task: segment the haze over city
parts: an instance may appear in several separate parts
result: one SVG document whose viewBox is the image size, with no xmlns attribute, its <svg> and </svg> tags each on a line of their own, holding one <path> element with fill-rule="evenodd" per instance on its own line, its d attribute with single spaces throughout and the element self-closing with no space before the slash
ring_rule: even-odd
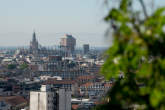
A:
<svg viewBox="0 0 165 110">
<path fill-rule="evenodd" d="M 98 0 L 83 1 L 81 0 L 71 0 L 67 1 L 61 0 L 51 0 L 47 1 L 41 0 L 16 0 L 12 1 L 7 0 L 3 1 L 0 1 L 0 10 L 1 14 L 0 27 L 0 46 L 21 46 L 28 45 L 34 29 L 37 35 L 37 38 L 42 45 L 58 45 L 60 37 L 67 33 L 72 34 L 76 37 L 77 41 L 77 46 L 80 46 L 85 43 L 89 43 L 93 46 L 107 46 L 110 44 L 105 43 L 104 34 L 107 27 L 104 23 L 103 18 L 105 14 L 104 7 L 105 9 L 103 2 Z"/>
<path fill-rule="evenodd" d="M 89 43 L 93 46 L 109 46 L 109 44 L 106 40 L 104 36 L 106 30 L 108 26 L 103 20 L 104 16 L 107 14 L 106 7 L 102 0 L 71 0 L 67 1 L 61 0 L 48 0 L 50 1 L 42 0 L 5 0 L 0 1 L 0 11 L 1 15 L 0 26 L 0 46 L 21 46 L 28 45 L 32 34 L 34 29 L 36 31 L 39 41 L 44 45 L 58 45 L 60 37 L 67 33 L 72 34 L 77 38 L 77 45 L 80 46 L 85 43 Z M 160 5 L 165 2 L 162 0 L 157 0 L 159 1 L 157 5 Z M 20 41 L 19 43 L 16 41 Z"/>
</svg>

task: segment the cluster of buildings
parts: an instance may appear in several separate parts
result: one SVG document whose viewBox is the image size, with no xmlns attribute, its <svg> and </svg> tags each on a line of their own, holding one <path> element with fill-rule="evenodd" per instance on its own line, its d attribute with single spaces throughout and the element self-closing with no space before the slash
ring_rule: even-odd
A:
<svg viewBox="0 0 165 110">
<path fill-rule="evenodd" d="M 89 110 L 93 107 L 97 105 L 100 100 L 113 85 L 113 81 L 106 81 L 103 76 L 100 75 L 100 69 L 104 61 L 102 58 L 102 51 L 98 50 L 90 50 L 89 44 L 84 44 L 82 49 L 77 51 L 76 46 L 76 39 L 71 35 L 66 34 L 64 37 L 62 37 L 58 48 L 52 49 L 41 46 L 37 40 L 36 34 L 34 31 L 30 44 L 30 48 L 22 48 L 14 50 L 0 50 L 0 110 L 72 110 L 79 110 L 77 109 L 85 110 Z"/>
</svg>

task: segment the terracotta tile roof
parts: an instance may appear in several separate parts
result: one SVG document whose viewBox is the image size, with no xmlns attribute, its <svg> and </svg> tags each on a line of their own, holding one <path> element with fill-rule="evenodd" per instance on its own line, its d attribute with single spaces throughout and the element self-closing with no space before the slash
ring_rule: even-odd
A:
<svg viewBox="0 0 165 110">
<path fill-rule="evenodd" d="M 88 87 L 93 85 L 93 83 L 92 82 L 88 82 L 88 83 L 83 84 L 80 86 Z"/>
<path fill-rule="evenodd" d="M 85 76 L 80 76 L 77 78 L 78 80 L 81 79 L 94 79 L 95 77 L 96 76 L 87 75 Z"/>
<path fill-rule="evenodd" d="M 72 107 L 73 110 L 77 110 L 79 106 L 78 104 L 73 104 Z"/>
<path fill-rule="evenodd" d="M 0 101 L 4 101 L 9 104 L 13 106 L 15 106 L 25 103 L 27 103 L 27 99 L 26 101 L 22 96 L 8 96 L 6 97 L 0 96 Z"/>
<path fill-rule="evenodd" d="M 97 105 L 105 104 L 105 102 L 103 101 L 97 101 L 93 103 Z"/>
<path fill-rule="evenodd" d="M 104 87 L 112 87 L 114 85 L 111 83 L 106 83 L 105 82 Z"/>
<path fill-rule="evenodd" d="M 88 82 L 86 83 L 81 85 L 81 87 L 87 87 L 85 88 L 92 86 L 96 84 L 97 83 Z M 113 84 L 112 83 L 108 83 L 102 84 L 100 82 L 101 86 L 107 87 L 105 88 L 109 88 L 113 86 Z M 98 84 L 99 84 L 99 83 L 98 82 Z"/>
<path fill-rule="evenodd" d="M 43 83 L 48 85 L 51 84 L 74 84 L 76 82 L 72 80 L 48 80 Z"/>
</svg>

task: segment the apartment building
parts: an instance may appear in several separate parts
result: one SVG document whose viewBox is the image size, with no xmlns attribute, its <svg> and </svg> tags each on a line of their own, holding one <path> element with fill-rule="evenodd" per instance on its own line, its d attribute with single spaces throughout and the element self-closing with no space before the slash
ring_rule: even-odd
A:
<svg viewBox="0 0 165 110">
<path fill-rule="evenodd" d="M 40 91 L 31 91 L 30 94 L 30 110 L 71 110 L 71 93 L 68 91 L 64 89 L 57 89 L 53 88 L 49 85 L 42 85 Z"/>
</svg>

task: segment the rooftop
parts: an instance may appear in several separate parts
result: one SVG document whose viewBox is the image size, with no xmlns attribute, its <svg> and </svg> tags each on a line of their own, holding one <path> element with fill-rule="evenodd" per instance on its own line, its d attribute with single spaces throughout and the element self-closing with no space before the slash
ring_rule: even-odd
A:
<svg viewBox="0 0 165 110">
<path fill-rule="evenodd" d="M 27 99 L 26 101 L 22 96 L 9 96 L 3 97 L 5 96 L 0 96 L 0 101 L 3 101 L 7 103 L 8 104 L 13 105 L 11 106 L 15 106 L 25 103 L 27 103 Z"/>
</svg>

